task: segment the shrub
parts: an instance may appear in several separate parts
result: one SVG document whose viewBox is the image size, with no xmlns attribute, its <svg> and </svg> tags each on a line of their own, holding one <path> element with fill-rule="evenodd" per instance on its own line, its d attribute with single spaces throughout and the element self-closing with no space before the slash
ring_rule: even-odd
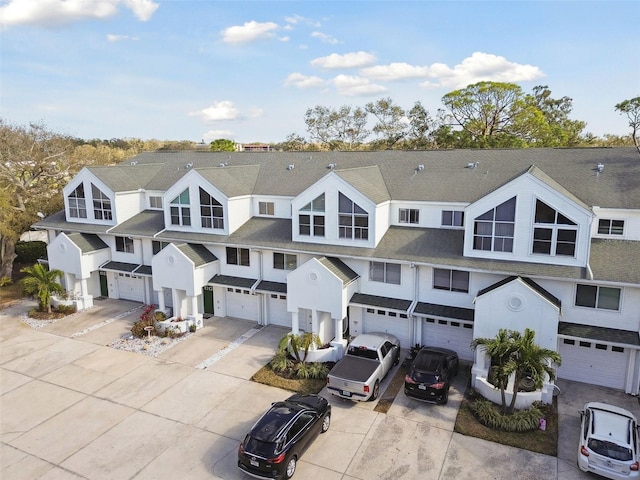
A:
<svg viewBox="0 0 640 480">
<path fill-rule="evenodd" d="M 56 312 L 61 313 L 65 315 L 68 315 L 76 313 L 76 309 L 77 310 L 75 305 L 58 305 L 55 309 Z"/>
<path fill-rule="evenodd" d="M 271 367 L 273 371 L 279 373 L 283 373 L 289 370 L 293 367 L 293 362 L 287 353 L 283 350 L 279 350 L 274 356 L 270 363 Z"/>
<path fill-rule="evenodd" d="M 36 263 L 39 258 L 46 258 L 47 254 L 46 248 L 47 244 L 41 241 L 31 241 L 27 242 L 23 241 L 17 241 L 15 248 L 15 252 L 17 255 L 15 262 L 21 264 L 31 264 Z"/>
<path fill-rule="evenodd" d="M 479 422 L 488 427 L 493 429 L 511 432 L 520 432 L 536 430 L 539 428 L 539 421 L 543 414 L 536 404 L 526 410 L 519 410 L 507 416 L 500 411 L 498 406 L 487 400 L 482 399 L 478 399 L 469 405 L 469 407 Z"/>
<path fill-rule="evenodd" d="M 4 276 L 6 277 L 0 277 L 0 287 L 2 287 L 10 285 L 14 282 L 12 280 L 10 277 Z"/>
<path fill-rule="evenodd" d="M 311 374 L 311 378 L 315 378 L 317 379 L 326 377 L 329 371 L 328 367 L 325 363 L 319 362 L 316 362 L 309 364 L 309 369 Z"/>
<path fill-rule="evenodd" d="M 153 328 L 153 317 L 152 313 L 154 306 L 152 305 L 146 305 L 143 310 L 140 316 L 138 321 L 134 323 L 134 325 L 131 330 L 131 332 L 135 337 L 140 338 L 146 338 L 149 334 L 145 329 L 145 327 L 152 326 Z M 155 335 L 155 328 L 151 333 Z"/>
</svg>

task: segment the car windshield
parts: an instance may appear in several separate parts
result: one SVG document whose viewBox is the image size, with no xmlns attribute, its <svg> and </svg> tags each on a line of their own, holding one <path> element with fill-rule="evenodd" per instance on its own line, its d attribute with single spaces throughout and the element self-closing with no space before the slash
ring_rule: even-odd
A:
<svg viewBox="0 0 640 480">
<path fill-rule="evenodd" d="M 633 455 L 631 449 L 612 442 L 607 441 L 594 438 L 590 438 L 588 442 L 588 448 L 594 452 L 612 459 L 622 461 L 628 461 L 633 459 Z"/>
<path fill-rule="evenodd" d="M 349 347 L 348 352 L 349 355 L 374 360 L 378 360 L 378 356 L 377 351 L 367 349 L 366 347 Z"/>
<path fill-rule="evenodd" d="M 279 444 L 272 442 L 267 442 L 257 439 L 253 437 L 249 436 L 245 443 L 244 448 L 247 453 L 267 458 L 270 458 L 274 456 Z"/>
</svg>

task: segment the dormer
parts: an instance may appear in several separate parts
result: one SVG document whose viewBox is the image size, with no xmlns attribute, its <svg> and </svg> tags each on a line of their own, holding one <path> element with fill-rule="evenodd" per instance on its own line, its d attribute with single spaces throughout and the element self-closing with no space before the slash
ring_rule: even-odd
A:
<svg viewBox="0 0 640 480">
<path fill-rule="evenodd" d="M 65 214 L 67 221 L 71 222 L 113 225 L 117 224 L 117 219 L 115 209 L 115 193 L 102 181 L 85 168 L 63 189 L 65 210 Z"/>
<path fill-rule="evenodd" d="M 292 237 L 294 241 L 373 248 L 388 229 L 388 209 L 389 195 L 377 167 L 367 167 L 339 171 L 333 170 L 292 200 Z"/>
<path fill-rule="evenodd" d="M 166 191 L 162 200 L 166 229 L 173 230 L 228 235 L 234 232 L 251 217 L 251 191 L 260 167 L 254 166 L 246 167 L 215 167 L 191 170 Z"/>
<path fill-rule="evenodd" d="M 591 224 L 594 216 L 586 205 L 533 165 L 523 174 L 465 208 L 465 228 L 464 255 L 470 257 L 575 266 L 587 266 Z"/>
</svg>

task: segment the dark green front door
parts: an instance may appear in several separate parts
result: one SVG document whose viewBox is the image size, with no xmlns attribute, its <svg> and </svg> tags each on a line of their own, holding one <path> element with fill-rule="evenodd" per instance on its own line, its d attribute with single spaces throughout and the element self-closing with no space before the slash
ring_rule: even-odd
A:
<svg viewBox="0 0 640 480">
<path fill-rule="evenodd" d="M 107 272 L 103 271 L 99 271 L 100 283 L 100 292 L 101 296 L 105 297 L 109 297 L 108 290 Z"/>
<path fill-rule="evenodd" d="M 213 314 L 214 312 L 213 286 L 207 285 L 203 287 L 203 298 L 204 314 Z"/>
</svg>

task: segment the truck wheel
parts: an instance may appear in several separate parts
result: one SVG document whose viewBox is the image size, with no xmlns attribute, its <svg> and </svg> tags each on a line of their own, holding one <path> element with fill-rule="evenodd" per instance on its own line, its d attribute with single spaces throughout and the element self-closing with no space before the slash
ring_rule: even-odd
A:
<svg viewBox="0 0 640 480">
<path fill-rule="evenodd" d="M 377 399 L 379 395 L 380 386 L 379 381 L 376 381 L 373 388 L 372 394 L 369 399 L 371 401 L 373 401 Z"/>
</svg>

